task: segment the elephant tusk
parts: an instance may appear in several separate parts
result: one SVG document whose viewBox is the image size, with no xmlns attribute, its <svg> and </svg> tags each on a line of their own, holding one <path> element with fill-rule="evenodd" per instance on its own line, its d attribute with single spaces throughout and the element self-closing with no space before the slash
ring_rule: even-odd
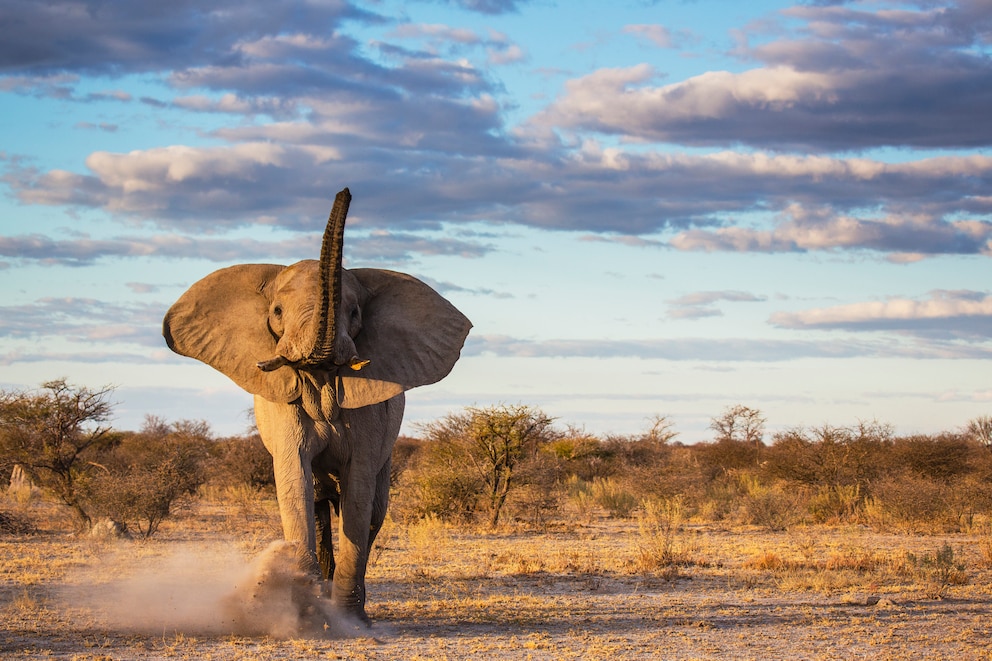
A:
<svg viewBox="0 0 992 661">
<path fill-rule="evenodd" d="M 350 368 L 355 371 L 359 371 L 370 363 L 371 361 L 367 359 L 366 360 L 356 359 L 353 359 L 349 365 Z"/>
</svg>

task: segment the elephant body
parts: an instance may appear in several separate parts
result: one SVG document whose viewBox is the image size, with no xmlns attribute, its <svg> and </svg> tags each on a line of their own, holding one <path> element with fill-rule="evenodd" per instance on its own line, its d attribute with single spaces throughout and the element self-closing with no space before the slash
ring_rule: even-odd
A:
<svg viewBox="0 0 992 661">
<path fill-rule="evenodd" d="M 364 575 L 370 549 L 386 515 L 389 497 L 391 454 L 403 417 L 405 395 L 401 393 L 384 402 L 359 409 L 342 409 L 335 420 L 312 419 L 300 403 L 275 403 L 255 395 L 255 413 L 258 430 L 266 447 L 273 456 L 279 505 L 285 539 L 299 541 L 307 553 L 301 560 L 304 568 L 331 581 L 331 599 L 334 604 L 362 616 L 365 602 Z M 332 506 L 339 514 L 338 553 L 333 552 L 330 527 Z M 351 433 L 353 427 L 362 433 Z"/>
<path fill-rule="evenodd" d="M 364 619 L 366 565 L 371 545 L 383 522 L 388 505 L 391 453 L 403 419 L 406 390 L 438 381 L 451 371 L 471 326 L 469 319 L 427 285 L 409 275 L 380 269 L 342 269 L 341 259 L 344 222 L 350 197 L 346 189 L 338 194 L 325 234 L 320 260 L 304 260 L 293 265 L 249 264 L 218 270 L 194 284 L 169 310 L 163 322 L 163 334 L 170 349 L 202 361 L 221 371 L 254 396 L 256 422 L 263 442 L 273 458 L 280 513 L 286 540 L 299 543 L 301 567 L 331 581 L 331 603 Z M 330 529 L 331 507 L 339 513 L 338 552 L 333 554 Z"/>
</svg>

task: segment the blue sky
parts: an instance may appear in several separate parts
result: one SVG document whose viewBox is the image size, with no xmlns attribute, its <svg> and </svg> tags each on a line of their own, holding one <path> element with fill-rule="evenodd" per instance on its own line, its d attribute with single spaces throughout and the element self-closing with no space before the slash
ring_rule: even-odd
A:
<svg viewBox="0 0 992 661">
<path fill-rule="evenodd" d="M 169 353 L 159 335 L 162 314 L 192 282 L 227 264 L 314 259 L 334 192 L 347 185 L 354 195 L 346 238 L 346 265 L 390 268 L 418 275 L 452 300 L 475 324 L 462 358 L 446 381 L 409 392 L 406 429 L 467 406 L 522 402 L 596 434 L 646 431 L 654 415 L 669 415 L 685 442 L 708 440 L 710 419 L 736 403 L 759 408 L 773 431 L 799 425 L 890 423 L 902 434 L 953 430 L 992 408 L 992 5 L 985 0 L 951 2 L 817 2 L 476 0 L 260 2 L 6 1 L 0 13 L 0 388 L 28 388 L 59 376 L 85 386 L 115 385 L 117 426 L 135 430 L 145 415 L 208 420 L 219 435 L 244 431 L 252 398 L 210 367 Z"/>
</svg>

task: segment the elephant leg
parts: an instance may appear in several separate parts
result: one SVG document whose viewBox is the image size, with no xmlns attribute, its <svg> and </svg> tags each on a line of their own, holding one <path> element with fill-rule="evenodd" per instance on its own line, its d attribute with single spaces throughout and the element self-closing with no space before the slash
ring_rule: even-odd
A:
<svg viewBox="0 0 992 661">
<path fill-rule="evenodd" d="M 321 573 L 316 551 L 316 533 L 314 483 L 311 462 L 314 450 L 310 447 L 311 439 L 307 436 L 298 407 L 270 402 L 256 395 L 255 400 L 256 420 L 259 432 L 264 444 L 272 456 L 278 501 L 285 540 L 300 543 L 300 565 L 302 569 L 318 577 Z"/>
<path fill-rule="evenodd" d="M 365 479 L 359 475 L 352 475 L 342 479 L 341 514 L 339 521 L 338 556 L 331 588 L 331 598 L 334 605 L 357 616 L 363 620 L 367 620 L 364 609 L 366 596 L 365 587 L 365 574 L 369 551 L 370 531 L 372 527 L 372 514 L 373 486 L 371 478 Z"/>
<path fill-rule="evenodd" d="M 335 565 L 333 550 L 331 520 L 331 510 L 332 502 L 326 499 L 315 502 L 317 552 L 317 557 L 321 570 L 324 581 L 333 579 Z"/>
<path fill-rule="evenodd" d="M 401 423 L 404 399 L 397 397 L 377 405 L 342 412 L 342 420 L 346 429 L 352 429 L 351 446 L 352 455 L 350 465 L 341 475 L 339 532 L 337 560 L 331 594 L 333 604 L 367 621 L 364 607 L 366 598 L 365 577 L 371 543 L 383 522 L 388 501 L 389 457 Z"/>
<path fill-rule="evenodd" d="M 390 477 L 391 471 L 391 458 L 380 471 L 376 481 L 376 490 L 373 502 L 372 519 L 370 527 L 369 544 L 369 550 L 371 551 L 374 542 L 384 522 L 388 508 L 389 498 L 391 483 Z"/>
</svg>

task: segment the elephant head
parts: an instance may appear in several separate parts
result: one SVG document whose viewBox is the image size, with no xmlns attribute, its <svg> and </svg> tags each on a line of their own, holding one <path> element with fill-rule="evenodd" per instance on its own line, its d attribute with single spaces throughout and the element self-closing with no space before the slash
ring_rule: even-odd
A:
<svg viewBox="0 0 992 661">
<path fill-rule="evenodd" d="M 163 322 L 163 335 L 172 351 L 203 361 L 231 378 L 245 390 L 273 402 L 290 403 L 302 397 L 309 413 L 321 409 L 327 418 L 333 403 L 344 408 L 358 408 L 382 402 L 412 387 L 434 383 L 450 373 L 472 324 L 457 309 L 423 282 L 402 273 L 378 269 L 343 269 L 342 262 L 344 225 L 351 197 L 347 188 L 338 194 L 325 231 L 320 260 L 305 260 L 286 267 L 272 264 L 245 264 L 218 270 L 193 285 L 169 310 Z M 319 395 L 320 406 L 310 400 Z"/>
</svg>

